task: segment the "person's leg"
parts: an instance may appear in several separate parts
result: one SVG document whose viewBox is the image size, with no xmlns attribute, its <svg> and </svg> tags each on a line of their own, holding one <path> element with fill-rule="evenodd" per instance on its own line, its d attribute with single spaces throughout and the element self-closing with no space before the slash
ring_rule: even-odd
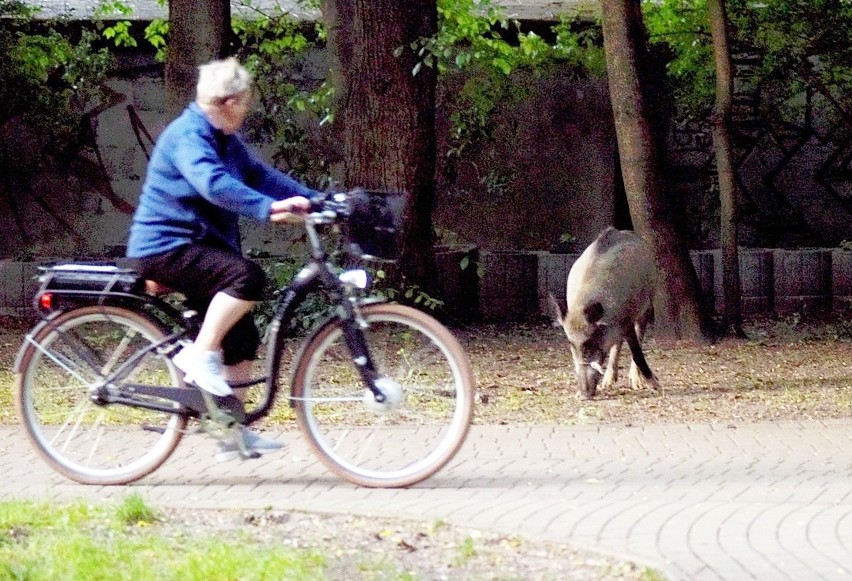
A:
<svg viewBox="0 0 852 581">
<path fill-rule="evenodd" d="M 242 381 L 237 377 L 230 377 L 222 365 L 222 341 L 235 324 L 251 311 L 254 302 L 233 297 L 221 291 L 214 296 L 206 310 L 201 328 L 191 348 L 185 349 L 174 358 L 175 364 L 185 372 L 188 378 L 207 391 L 220 396 L 226 396 L 234 393 L 227 380 Z"/>
<path fill-rule="evenodd" d="M 251 314 L 246 314 L 232 326 L 231 330 L 226 334 L 222 341 L 223 363 L 224 363 L 223 372 L 228 382 L 232 384 L 246 383 L 252 379 L 253 366 L 261 340 L 259 332 Z M 235 388 L 234 393 L 241 401 L 245 401 L 248 388 Z"/>
<path fill-rule="evenodd" d="M 200 330 L 192 345 L 184 349 L 173 358 L 174 363 L 185 372 L 187 379 L 206 391 L 219 396 L 231 395 L 232 391 L 226 380 L 223 369 L 223 340 L 238 321 L 246 317 L 255 302 L 262 298 L 265 282 L 265 274 L 260 266 L 232 250 L 204 244 L 194 244 L 179 248 L 156 265 L 155 272 L 146 275 L 186 295 L 188 304 L 197 309 L 203 318 Z M 226 366 L 244 359 L 254 359 L 253 350 L 250 356 L 224 361 Z M 249 347 L 256 351 L 256 344 Z"/>
<path fill-rule="evenodd" d="M 218 292 L 213 298 L 208 307 L 199 333 L 194 342 L 195 347 L 200 350 L 215 351 L 220 351 L 222 347 L 222 341 L 225 336 L 238 321 L 251 311 L 254 302 L 233 297 L 224 292 Z"/>
<path fill-rule="evenodd" d="M 221 341 L 224 365 L 223 370 L 224 377 L 231 383 L 246 383 L 255 377 L 252 375 L 253 367 L 261 341 L 261 337 L 252 315 L 247 313 L 233 325 L 231 329 Z M 247 448 L 255 452 L 262 453 L 273 452 L 279 450 L 283 447 L 281 443 L 261 436 L 243 427 L 242 435 Z M 221 461 L 239 457 L 239 450 L 234 442 L 222 441 L 219 446 L 220 448 L 216 458 Z M 249 394 L 250 388 L 233 388 L 234 395 L 244 402 Z"/>
<path fill-rule="evenodd" d="M 253 364 L 260 341 L 260 336 L 253 319 L 250 315 L 246 315 L 234 325 L 230 332 L 225 336 L 222 342 L 224 362 L 223 372 L 226 379 L 231 383 L 246 383 L 254 378 L 253 373 Z M 279 450 L 283 447 L 281 443 L 261 436 L 255 432 L 242 428 L 242 436 L 248 449 L 262 454 Z M 219 446 L 219 451 L 216 456 L 217 460 L 224 461 L 239 457 L 239 450 L 235 442 L 222 441 Z M 245 388 L 233 388 L 234 395 L 239 399 L 245 402 L 251 388 Z"/>
<path fill-rule="evenodd" d="M 250 379 L 252 365 L 261 338 L 249 312 L 255 301 L 261 299 L 265 282 L 265 274 L 261 268 L 251 261 L 230 251 L 203 245 L 190 245 L 158 256 L 140 260 L 137 268 L 141 274 L 186 295 L 188 306 L 198 311 L 203 318 L 201 329 L 193 344 L 176 355 L 173 360 L 198 386 L 223 396 L 232 392 L 227 382 L 244 383 Z M 261 437 L 243 428 L 244 441 L 250 449 L 261 453 L 281 449 L 281 444 Z M 221 441 L 217 460 L 224 460 L 237 457 L 241 454 L 235 442 Z M 249 389 L 236 389 L 233 393 L 244 402 Z"/>
<path fill-rule="evenodd" d="M 229 383 L 234 384 L 244 383 L 252 379 L 253 361 L 243 361 L 232 365 L 224 365 L 224 373 L 226 378 Z M 247 388 L 234 388 L 235 395 L 242 401 L 245 401 Z"/>
</svg>

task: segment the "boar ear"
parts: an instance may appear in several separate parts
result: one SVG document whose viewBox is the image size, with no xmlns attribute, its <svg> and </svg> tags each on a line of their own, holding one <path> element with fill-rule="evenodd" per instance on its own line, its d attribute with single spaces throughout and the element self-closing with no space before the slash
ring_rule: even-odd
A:
<svg viewBox="0 0 852 581">
<path fill-rule="evenodd" d="M 559 301 L 550 293 L 548 293 L 548 301 L 552 311 L 552 314 L 556 317 L 557 321 L 561 322 L 565 317 L 567 313 L 567 305 L 564 303 Z"/>
<path fill-rule="evenodd" d="M 600 302 L 596 302 L 586 306 L 583 311 L 585 317 L 587 321 L 591 324 L 597 323 L 603 316 L 604 312 L 603 306 Z"/>
</svg>

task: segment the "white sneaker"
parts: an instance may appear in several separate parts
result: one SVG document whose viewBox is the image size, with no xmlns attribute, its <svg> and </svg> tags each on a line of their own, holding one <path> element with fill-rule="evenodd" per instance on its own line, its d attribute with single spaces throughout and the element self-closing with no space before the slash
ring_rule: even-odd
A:
<svg viewBox="0 0 852 581">
<path fill-rule="evenodd" d="M 191 346 L 187 346 L 171 359 L 177 367 L 185 373 L 185 380 L 214 395 L 223 397 L 234 394 L 232 389 L 224 378 L 222 371 L 222 357 L 217 351 L 205 351 L 197 350 Z"/>
</svg>

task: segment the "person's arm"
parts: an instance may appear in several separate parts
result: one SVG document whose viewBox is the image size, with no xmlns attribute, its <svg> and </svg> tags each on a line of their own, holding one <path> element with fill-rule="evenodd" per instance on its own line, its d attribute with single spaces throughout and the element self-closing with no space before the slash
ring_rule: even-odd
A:
<svg viewBox="0 0 852 581">
<path fill-rule="evenodd" d="M 263 221 L 270 220 L 271 208 L 275 198 L 248 185 L 230 174 L 210 138 L 200 133 L 190 131 L 177 139 L 173 153 L 173 162 L 181 174 L 200 195 L 212 203 L 228 210 Z"/>
</svg>

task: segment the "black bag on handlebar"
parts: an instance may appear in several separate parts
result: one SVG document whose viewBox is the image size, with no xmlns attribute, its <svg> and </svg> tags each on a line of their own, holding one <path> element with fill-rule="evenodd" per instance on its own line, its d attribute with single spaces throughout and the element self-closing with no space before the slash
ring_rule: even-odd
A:
<svg viewBox="0 0 852 581">
<path fill-rule="evenodd" d="M 350 194 L 350 215 L 343 228 L 345 238 L 346 252 L 362 258 L 392 261 L 398 258 L 400 250 L 400 235 L 408 195 L 402 193 L 374 191 L 357 191 Z"/>
</svg>

